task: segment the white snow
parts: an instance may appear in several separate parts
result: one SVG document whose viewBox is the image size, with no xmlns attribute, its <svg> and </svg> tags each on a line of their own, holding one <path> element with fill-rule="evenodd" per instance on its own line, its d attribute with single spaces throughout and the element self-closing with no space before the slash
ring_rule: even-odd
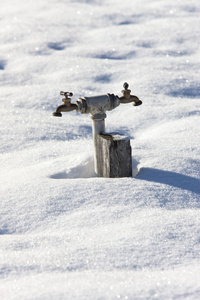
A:
<svg viewBox="0 0 200 300">
<path fill-rule="evenodd" d="M 199 51 L 200 5 L 198 0 L 65 0 L 1 0 L 0 19 L 0 92 L 1 110 L 0 127 L 1 135 L 0 234 L 0 294 L 2 300 L 103 299 L 200 299 L 200 146 L 200 114 Z M 137 95 L 143 102 L 143 106 L 135 107 L 130 104 L 122 104 L 111 112 L 107 112 L 106 132 L 119 132 L 123 135 L 131 137 L 134 170 L 139 172 L 136 177 L 115 179 L 97 178 L 94 172 L 91 117 L 73 112 L 63 114 L 62 118 L 52 117 L 52 113 L 61 102 L 60 90 L 74 92 L 73 102 L 80 97 L 110 93 L 121 96 L 124 81 L 129 83 L 133 95 Z"/>
</svg>

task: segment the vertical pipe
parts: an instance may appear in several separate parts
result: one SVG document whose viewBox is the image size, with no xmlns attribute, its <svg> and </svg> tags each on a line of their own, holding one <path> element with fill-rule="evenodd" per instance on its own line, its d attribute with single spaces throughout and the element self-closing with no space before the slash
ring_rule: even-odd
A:
<svg viewBox="0 0 200 300">
<path fill-rule="evenodd" d="M 98 176 L 97 161 L 97 143 L 96 139 L 97 135 L 101 133 L 105 133 L 105 120 L 106 114 L 99 114 L 97 115 L 92 115 L 90 116 L 92 120 L 93 137 L 94 143 L 94 164 L 95 172 Z"/>
</svg>

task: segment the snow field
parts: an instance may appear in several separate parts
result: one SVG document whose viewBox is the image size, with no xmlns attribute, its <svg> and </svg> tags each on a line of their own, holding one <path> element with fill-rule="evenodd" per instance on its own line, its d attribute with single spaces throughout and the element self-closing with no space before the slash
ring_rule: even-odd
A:
<svg viewBox="0 0 200 300">
<path fill-rule="evenodd" d="M 0 16 L 0 37 L 1 118 L 0 221 L 1 244 L 0 251 L 0 293 L 3 300 L 60 299 L 200 299 L 199 231 L 200 168 L 199 151 L 199 100 L 200 96 L 199 73 L 199 15 L 200 9 L 198 1 L 137 0 L 133 1 L 64 0 L 2 1 Z M 129 83 L 131 91 L 143 101 L 143 106 L 134 107 L 130 104 L 122 105 L 107 114 L 106 131 L 118 131 L 131 137 L 134 173 L 132 178 L 107 179 L 96 177 L 94 172 L 92 130 L 89 116 L 76 113 L 63 113 L 63 118 L 55 118 L 50 115 L 61 102 L 60 90 L 74 92 L 72 102 L 83 96 L 113 93 L 120 96 L 124 81 Z"/>
</svg>

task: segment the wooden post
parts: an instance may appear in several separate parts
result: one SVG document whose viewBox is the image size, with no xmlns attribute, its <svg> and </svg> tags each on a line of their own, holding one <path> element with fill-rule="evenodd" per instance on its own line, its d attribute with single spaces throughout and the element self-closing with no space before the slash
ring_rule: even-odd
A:
<svg viewBox="0 0 200 300">
<path fill-rule="evenodd" d="M 111 178 L 122 177 L 132 177 L 132 161 L 130 141 L 128 137 L 118 134 L 114 134 L 98 134 L 96 137 L 96 157 L 97 173 L 99 177 L 107 177 Z"/>
</svg>

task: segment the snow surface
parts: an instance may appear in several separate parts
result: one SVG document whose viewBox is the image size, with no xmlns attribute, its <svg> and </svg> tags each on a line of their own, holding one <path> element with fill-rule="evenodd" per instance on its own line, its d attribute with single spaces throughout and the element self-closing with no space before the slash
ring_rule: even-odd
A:
<svg viewBox="0 0 200 300">
<path fill-rule="evenodd" d="M 200 113 L 199 52 L 200 4 L 198 0 L 43 0 L 0 0 L 0 31 L 1 127 L 1 179 L 0 192 L 1 200 L 0 295 L 3 300 L 60 299 L 200 299 L 200 150 Z M 116 131 L 131 137 L 134 170 L 140 172 L 131 178 L 108 179 L 95 177 L 93 162 L 93 146 L 91 120 L 88 115 L 82 115 L 75 112 L 63 113 L 63 118 L 55 118 L 50 115 L 61 102 L 60 90 L 74 92 L 73 102 L 80 97 L 110 93 L 121 95 L 122 85 L 127 80 L 133 93 L 143 100 L 143 106 L 135 107 L 127 103 L 107 113 L 106 126 L 107 132 Z"/>
</svg>

